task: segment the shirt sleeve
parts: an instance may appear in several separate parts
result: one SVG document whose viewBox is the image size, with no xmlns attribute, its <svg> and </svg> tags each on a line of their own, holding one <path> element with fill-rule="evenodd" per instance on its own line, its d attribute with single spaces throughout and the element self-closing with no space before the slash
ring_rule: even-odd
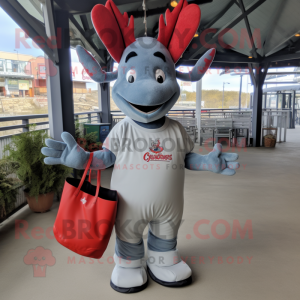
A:
<svg viewBox="0 0 300 300">
<path fill-rule="evenodd" d="M 120 146 L 120 125 L 118 122 L 112 129 L 109 134 L 106 138 L 103 144 L 103 148 L 105 148 L 109 150 L 116 156 L 117 156 Z"/>
<path fill-rule="evenodd" d="M 186 154 L 190 153 L 194 148 L 194 143 L 189 135 L 183 126 L 178 122 L 178 123 L 181 133 L 183 139 L 183 143 L 185 151 Z"/>
</svg>

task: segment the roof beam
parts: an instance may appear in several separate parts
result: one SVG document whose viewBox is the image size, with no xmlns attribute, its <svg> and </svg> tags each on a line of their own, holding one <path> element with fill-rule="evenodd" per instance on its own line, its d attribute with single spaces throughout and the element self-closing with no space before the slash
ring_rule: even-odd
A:
<svg viewBox="0 0 300 300">
<path fill-rule="evenodd" d="M 88 21 L 87 19 L 87 16 L 85 15 L 80 15 L 81 22 L 82 22 L 85 34 L 85 37 L 88 39 L 97 32 L 94 30 L 96 29 L 92 28 L 90 30 Z"/>
<path fill-rule="evenodd" d="M 42 9 L 42 13 L 44 16 L 45 31 L 48 38 L 54 37 L 57 38 L 57 35 L 56 30 L 54 17 L 53 4 L 52 0 L 45 0 L 45 2 L 41 4 Z M 54 59 L 57 64 L 59 63 L 58 47 L 54 47 L 53 51 L 54 53 Z"/>
<path fill-rule="evenodd" d="M 204 26 L 203 30 L 208 29 L 206 28 L 211 28 L 219 19 L 223 17 L 228 10 L 234 5 L 236 4 L 236 1 L 235 0 L 231 0 L 222 11 L 218 14 L 208 23 Z"/>
<path fill-rule="evenodd" d="M 294 53 L 299 51 L 300 49 L 300 38 L 299 40 L 293 43 L 288 47 L 290 51 L 292 51 Z"/>
<path fill-rule="evenodd" d="M 269 65 L 270 67 L 270 62 L 265 62 L 262 64 L 254 64 L 249 63 L 248 65 L 250 76 L 252 83 L 252 85 L 257 86 L 259 82 L 259 80 L 263 80 L 261 81 L 264 82 L 268 73 Z M 262 71 L 260 68 L 261 65 L 262 65 L 264 70 Z M 258 72 L 262 72 L 262 74 L 258 74 Z M 256 72 L 254 74 L 254 67 Z M 258 77 L 261 76 L 261 78 Z"/>
<path fill-rule="evenodd" d="M 263 81 L 265 81 L 266 77 L 268 73 L 269 65 L 270 67 L 270 62 L 264 62 L 263 66 L 264 68 L 264 70 L 262 76 Z"/>
<path fill-rule="evenodd" d="M 89 26 L 87 18 L 85 14 L 83 14 L 79 16 L 81 20 L 83 27 L 84 31 L 87 31 L 89 28 Z"/>
<path fill-rule="evenodd" d="M 218 39 L 220 33 L 222 32 L 222 35 L 226 34 L 226 33 L 236 25 L 242 20 L 256 9 L 266 1 L 267 0 L 258 0 L 257 2 L 245 11 L 245 13 L 242 13 L 232 21 L 228 24 L 227 24 L 223 27 L 203 46 L 191 55 L 190 59 L 192 59 L 196 57 L 198 55 L 204 52 L 208 49 L 209 44 L 215 43 Z"/>
<path fill-rule="evenodd" d="M 250 59 L 246 56 L 233 51 L 232 52 L 220 53 L 216 53 L 215 57 L 213 61 L 219 63 L 226 63 L 230 66 L 232 63 L 239 64 L 237 63 L 244 64 L 253 63 L 257 63 L 261 62 L 261 59 Z M 176 65 L 177 67 L 177 64 L 182 64 L 183 60 L 185 62 L 189 61 L 191 65 L 195 65 L 197 61 L 197 59 L 192 59 L 194 60 L 189 59 L 187 54 L 186 53 L 179 61 Z"/>
<path fill-rule="evenodd" d="M 283 45 L 284 44 L 288 42 L 289 42 L 290 39 L 294 37 L 294 35 L 299 31 L 294 32 L 294 33 L 290 35 L 286 38 L 282 40 L 272 48 L 269 49 L 265 55 L 267 55 L 271 54 L 271 56 L 275 54 L 276 56 L 276 49 L 277 49 Z"/>
<path fill-rule="evenodd" d="M 254 76 L 253 65 L 250 63 L 248 63 L 249 70 L 250 76 L 252 83 L 252 85 L 256 85 L 257 81 L 256 80 L 255 74 Z"/>
<path fill-rule="evenodd" d="M 231 54 L 222 54 L 218 53 L 215 55 L 214 62 L 237 63 L 252 63 L 257 62 L 258 64 L 260 60 L 250 59 L 247 56 L 233 53 Z"/>
<path fill-rule="evenodd" d="M 106 64 L 106 60 L 103 54 L 103 51 L 99 50 L 97 47 L 89 37 L 88 39 L 85 35 L 85 32 L 78 23 L 76 19 L 75 19 L 73 15 L 70 15 L 70 20 L 76 29 L 82 36 L 85 39 L 84 44 L 88 51 L 94 52 L 95 55 L 98 61 L 103 64 Z"/>
<path fill-rule="evenodd" d="M 252 55 L 256 58 L 258 57 L 254 41 L 250 25 L 249 20 L 247 15 L 245 15 L 245 9 L 244 5 L 243 0 L 238 0 L 239 4 L 239 6 L 241 10 L 244 15 L 244 21 L 246 25 L 247 30 L 249 38 L 252 44 Z"/>
<path fill-rule="evenodd" d="M 300 76 L 300 72 L 268 72 L 267 75 L 294 75 L 299 74 Z"/>
<path fill-rule="evenodd" d="M 263 61 L 266 62 L 271 62 L 284 61 L 289 60 L 300 59 L 300 53 L 292 53 L 280 55 L 280 53 L 277 53 L 268 57 L 265 57 Z"/>
<path fill-rule="evenodd" d="M 169 2 L 166 6 L 153 9 L 147 9 L 147 17 L 150 16 L 162 14 L 166 14 L 165 13 L 168 8 L 170 9 L 174 9 L 171 7 L 170 8 Z M 127 12 L 129 17 L 132 15 L 135 18 L 144 18 L 144 11 L 142 10 L 138 10 L 140 11 L 135 11 Z M 200 5 L 210 3 L 214 1 L 212 0 L 199 0 L 195 1 L 188 1 L 188 4 L 193 4 Z"/>
<path fill-rule="evenodd" d="M 245 63 L 233 63 L 217 62 L 212 62 L 210 69 L 217 69 L 219 70 L 224 69 L 228 69 L 228 68 L 232 69 L 236 69 L 247 68 L 248 65 Z M 189 60 L 187 61 L 183 60 L 178 62 L 180 63 L 176 64 L 176 68 L 180 66 L 191 66 L 191 67 L 195 65 L 195 61 L 191 61 Z"/>
</svg>

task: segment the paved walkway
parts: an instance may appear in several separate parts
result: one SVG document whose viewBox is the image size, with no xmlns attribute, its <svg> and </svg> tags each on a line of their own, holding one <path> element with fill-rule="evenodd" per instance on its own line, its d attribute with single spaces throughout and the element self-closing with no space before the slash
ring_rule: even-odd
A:
<svg viewBox="0 0 300 300">
<path fill-rule="evenodd" d="M 45 231 L 53 225 L 57 211 L 57 201 L 50 212 L 43 214 L 34 214 L 26 207 L 21 210 L 15 218 L 25 220 L 27 237 L 15 235 L 13 217 L 0 226 L 0 290 L 1 300 L 39 300 L 126 299 L 194 299 L 217 300 L 221 299 L 232 300 L 270 300 L 281 299 L 298 300 L 300 293 L 300 233 L 300 127 L 295 130 L 289 130 L 287 143 L 278 144 L 275 149 L 257 148 L 244 149 L 240 153 L 241 168 L 235 177 L 227 177 L 205 172 L 186 171 L 184 221 L 179 232 L 178 247 L 182 256 L 193 269 L 193 285 L 180 289 L 172 289 L 163 287 L 150 280 L 148 288 L 141 293 L 128 296 L 119 294 L 110 288 L 109 283 L 113 266 L 111 257 L 114 252 L 114 238 L 112 238 L 108 248 L 100 263 L 86 258 L 84 259 L 59 245 L 55 240 L 47 238 L 45 233 L 40 235 L 40 240 L 30 232 L 37 227 Z M 23 259 L 29 249 L 36 249 L 37 245 L 51 250 L 57 262 L 52 266 L 47 266 L 46 277 L 33 277 L 33 266 L 24 264 Z M 108 187 L 112 170 L 106 170 L 102 175 L 102 184 Z M 197 227 L 197 222 L 205 219 L 210 223 L 200 225 L 199 232 L 203 235 L 208 235 L 206 240 L 192 230 Z M 242 239 L 243 232 L 239 233 L 238 227 L 244 228 L 245 224 L 250 226 Z M 196 151 L 206 154 L 207 150 L 198 146 Z"/>
</svg>

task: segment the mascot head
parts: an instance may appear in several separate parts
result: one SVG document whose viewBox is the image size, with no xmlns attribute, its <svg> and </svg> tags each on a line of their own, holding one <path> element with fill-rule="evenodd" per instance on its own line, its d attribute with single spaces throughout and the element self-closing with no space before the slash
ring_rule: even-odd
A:
<svg viewBox="0 0 300 300">
<path fill-rule="evenodd" d="M 99 4 L 94 7 L 91 13 L 92 22 L 99 37 L 112 57 L 119 65 L 117 72 L 104 72 L 94 58 L 81 46 L 76 47 L 79 58 L 85 70 L 94 81 L 101 83 L 116 80 L 112 90 L 112 96 L 117 106 L 122 110 L 124 114 L 137 121 L 147 123 L 160 119 L 173 107 L 180 95 L 180 88 L 177 82 L 176 78 L 183 80 L 196 81 L 201 79 L 212 62 L 215 54 L 215 49 L 208 50 L 188 75 L 175 71 L 175 65 L 192 40 L 200 24 L 201 13 L 198 5 L 192 4 L 188 5 L 187 0 L 181 0 L 171 13 L 168 8 L 164 18 L 161 14 L 159 21 L 159 34 L 157 39 L 146 37 L 134 38 L 134 20 L 131 15 L 130 20 L 126 12 L 122 15 L 112 0 L 108 0 L 105 6 Z"/>
</svg>

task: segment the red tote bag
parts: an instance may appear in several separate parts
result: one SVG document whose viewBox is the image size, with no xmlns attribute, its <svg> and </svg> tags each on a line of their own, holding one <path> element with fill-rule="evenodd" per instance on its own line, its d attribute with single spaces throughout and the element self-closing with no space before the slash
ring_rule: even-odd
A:
<svg viewBox="0 0 300 300">
<path fill-rule="evenodd" d="M 54 235 L 57 241 L 62 245 L 80 255 L 98 259 L 101 258 L 107 247 L 115 221 L 117 209 L 118 197 L 117 192 L 101 187 L 100 182 L 101 174 L 99 169 L 97 172 L 97 187 L 91 184 L 89 175 L 89 181 L 85 181 L 86 176 L 92 162 L 93 154 L 91 152 L 88 163 L 81 180 L 73 178 L 67 178 L 64 187 L 58 212 L 53 229 Z"/>
</svg>

